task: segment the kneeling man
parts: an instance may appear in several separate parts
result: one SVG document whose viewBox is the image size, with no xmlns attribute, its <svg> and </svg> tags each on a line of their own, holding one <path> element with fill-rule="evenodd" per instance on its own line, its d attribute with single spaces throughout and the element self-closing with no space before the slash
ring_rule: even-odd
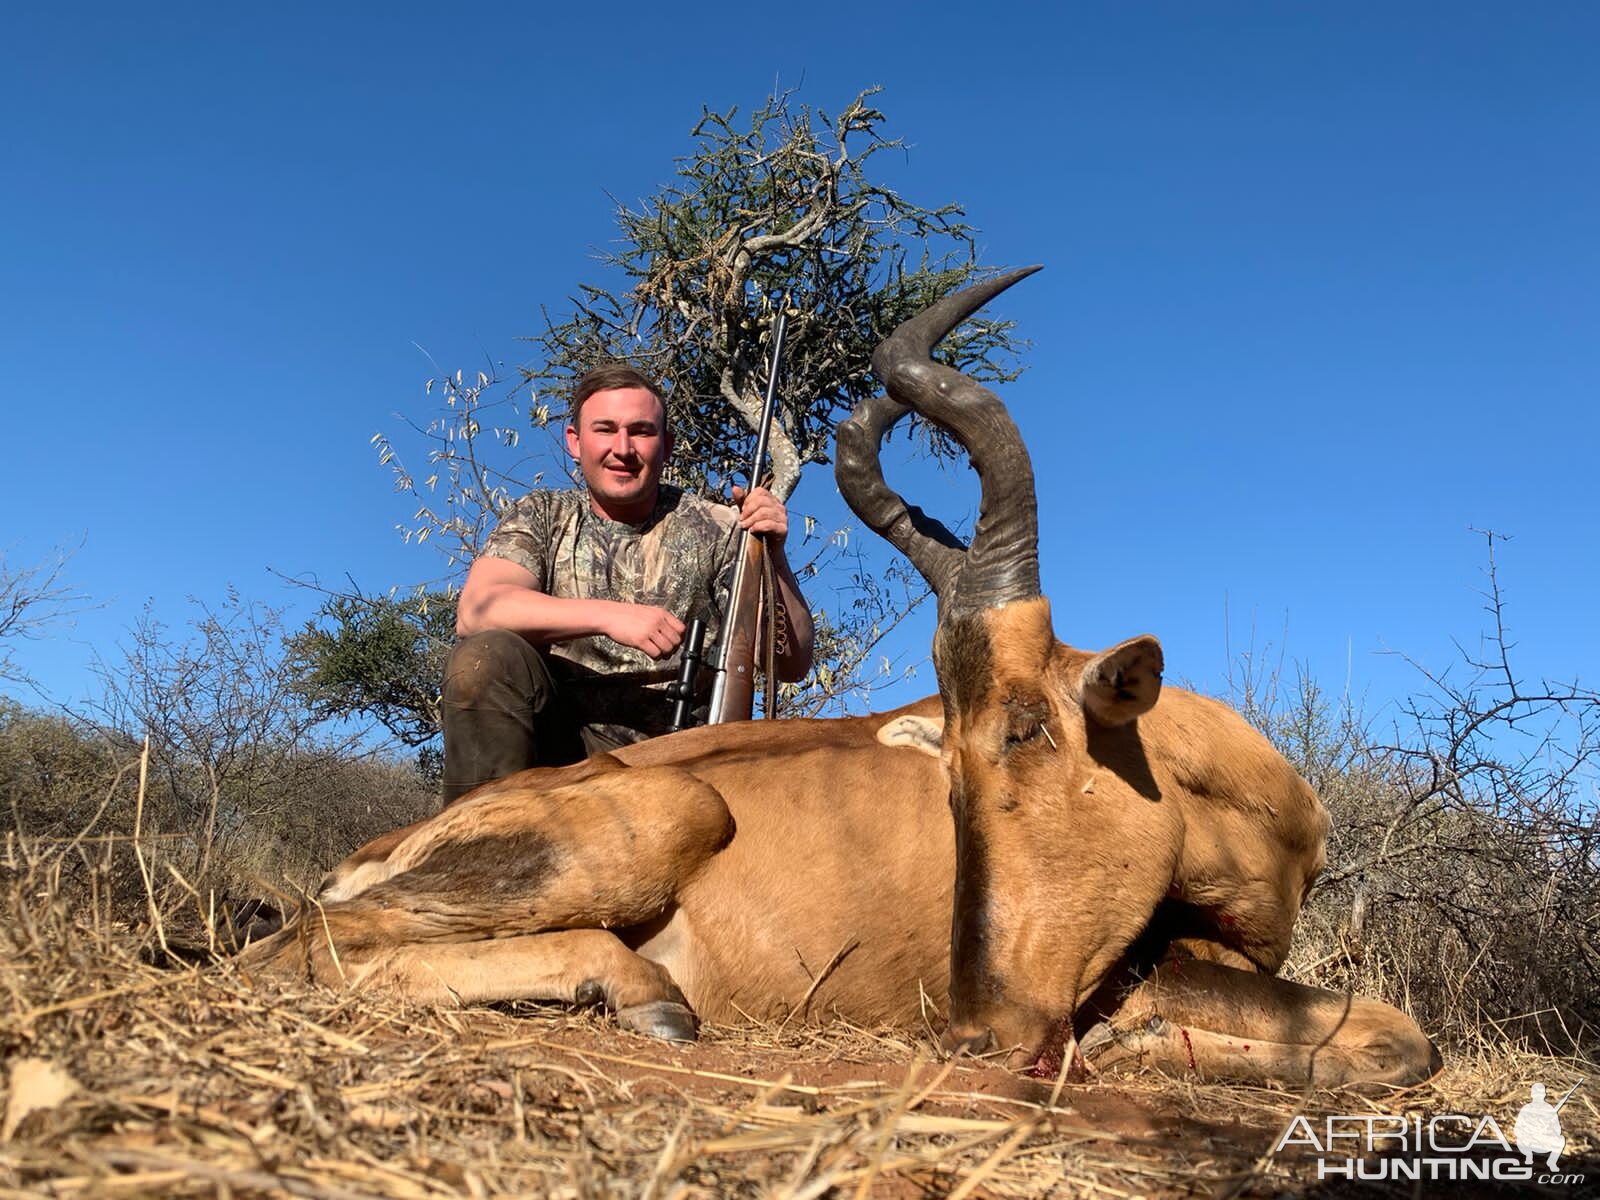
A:
<svg viewBox="0 0 1600 1200">
<path fill-rule="evenodd" d="M 665 689 L 677 675 L 678 653 L 689 619 L 705 619 L 709 646 L 721 636 L 740 531 L 763 533 L 776 570 L 782 618 L 788 631 L 776 666 L 780 681 L 798 681 L 811 667 L 814 626 L 783 548 L 788 526 L 786 507 L 766 488 L 735 489 L 736 508 L 695 497 L 660 480 L 673 445 L 663 393 L 653 381 L 632 367 L 616 364 L 593 369 L 576 382 L 570 404 L 565 443 L 584 476 L 582 489 L 536 490 L 513 505 L 470 568 L 458 605 L 456 644 L 443 681 L 444 800 L 447 804 L 483 783 L 532 766 L 559 765 L 668 731 L 672 702 Z"/>
</svg>

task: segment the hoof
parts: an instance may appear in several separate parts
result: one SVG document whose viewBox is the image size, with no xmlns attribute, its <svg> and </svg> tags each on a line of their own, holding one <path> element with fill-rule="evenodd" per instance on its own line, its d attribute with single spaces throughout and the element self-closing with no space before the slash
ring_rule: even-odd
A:
<svg viewBox="0 0 1600 1200">
<path fill-rule="evenodd" d="M 580 1008 L 600 1008 L 605 1006 L 605 994 L 603 986 L 597 980 L 586 980 L 575 989 L 573 1001 L 574 1006 Z"/>
<path fill-rule="evenodd" d="M 1429 1052 L 1429 1061 L 1425 1078 L 1418 1082 L 1428 1082 L 1438 1077 L 1444 1070 L 1444 1060 L 1436 1044 L 1429 1040 L 1428 1044 Z"/>
<path fill-rule="evenodd" d="M 1109 1022 L 1101 1021 L 1091 1027 L 1079 1041 L 1079 1050 L 1086 1059 L 1092 1058 L 1101 1048 L 1115 1042 L 1116 1034 Z"/>
<path fill-rule="evenodd" d="M 697 1040 L 698 1021 L 694 1013 L 687 1005 L 672 1001 L 653 1001 L 648 1003 L 620 1008 L 616 1015 L 620 1024 L 631 1031 L 662 1040 L 687 1043 Z"/>
</svg>

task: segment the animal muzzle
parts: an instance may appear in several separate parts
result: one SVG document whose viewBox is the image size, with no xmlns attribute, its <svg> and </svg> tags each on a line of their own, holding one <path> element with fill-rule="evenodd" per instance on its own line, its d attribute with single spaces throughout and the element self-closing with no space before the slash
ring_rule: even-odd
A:
<svg viewBox="0 0 1600 1200">
<path fill-rule="evenodd" d="M 959 1024 L 952 1022 L 947 1028 L 941 1040 L 944 1050 L 950 1054 L 980 1056 L 992 1053 L 1000 1046 L 992 1028 L 986 1025 Z"/>
<path fill-rule="evenodd" d="M 1030 1069 L 1043 1058 L 1060 1054 L 1062 1022 L 1028 1018 L 1023 1016 L 994 1014 L 995 1019 L 968 1022 L 952 1020 L 941 1039 L 944 1050 L 949 1054 L 991 1057 L 1011 1070 Z"/>
</svg>

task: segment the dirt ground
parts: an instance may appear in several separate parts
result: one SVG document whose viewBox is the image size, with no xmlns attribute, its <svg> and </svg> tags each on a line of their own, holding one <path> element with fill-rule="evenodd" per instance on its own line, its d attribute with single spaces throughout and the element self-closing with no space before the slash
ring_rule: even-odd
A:
<svg viewBox="0 0 1600 1200">
<path fill-rule="evenodd" d="M 146 880 L 150 920 L 129 919 L 92 875 L 86 888 L 63 888 L 56 858 L 27 858 L 10 842 L 0 860 L 0 1197 L 291 1197 L 426 1200 L 437 1197 L 728 1197 L 1166 1197 L 1600 1195 L 1600 1075 L 1589 1061 L 1539 1056 L 1488 1040 L 1446 1048 L 1446 1071 L 1420 1088 L 1380 1095 L 1309 1093 L 1139 1073 L 1100 1076 L 1081 1083 L 1016 1075 L 991 1062 L 942 1057 L 933 1028 L 886 1030 L 776 1023 L 705 1027 L 697 1044 L 674 1045 L 622 1032 L 606 1014 L 532 1005 L 445 1009 L 301 984 L 251 981 L 231 962 L 202 955 L 196 965 L 170 966 L 162 917 Z M 1419 1130 L 1440 1119 L 1446 1145 L 1457 1145 L 1488 1117 L 1509 1133 L 1536 1083 L 1565 1102 L 1560 1182 L 1370 1182 L 1340 1176 L 1341 1156 L 1317 1149 L 1331 1118 Z M 1389 1144 L 1361 1157 L 1360 1171 L 1386 1173 L 1407 1147 Z M 1482 1145 L 1446 1158 L 1485 1158 Z"/>
<path fill-rule="evenodd" d="M 886 1197 L 1431 1195 L 1439 1190 L 1318 1180 L 1315 1155 L 1271 1148 L 1296 1115 L 1491 1113 L 1508 1129 L 1533 1080 L 1558 1093 L 1579 1084 L 1563 1115 L 1568 1144 L 1561 1166 L 1599 1183 L 1600 1079 L 1583 1064 L 1500 1051 L 1484 1059 L 1455 1055 L 1439 1080 L 1402 1094 L 1374 1098 L 1288 1092 L 1133 1074 L 1059 1086 L 969 1059 L 941 1061 L 927 1032 L 763 1026 L 708 1028 L 697 1045 L 669 1045 L 621 1032 L 606 1016 L 533 1006 L 433 1011 L 312 988 L 253 988 L 228 966 L 158 970 L 58 918 L 12 932 L 0 974 L 6 1122 L 0 1130 L 0 1196 L 612 1197 L 816 1196 Z M 1578 1195 L 1583 1190 L 1448 1183 L 1449 1195 Z"/>
</svg>

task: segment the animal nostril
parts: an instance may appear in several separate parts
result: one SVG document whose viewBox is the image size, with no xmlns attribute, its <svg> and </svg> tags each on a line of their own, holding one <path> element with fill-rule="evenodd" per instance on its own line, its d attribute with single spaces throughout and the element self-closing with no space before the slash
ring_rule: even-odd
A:
<svg viewBox="0 0 1600 1200">
<path fill-rule="evenodd" d="M 998 1043 L 993 1031 L 989 1026 L 956 1025 L 952 1023 L 947 1029 L 942 1039 L 943 1048 L 952 1055 L 966 1054 L 975 1056 L 990 1053 L 997 1048 Z"/>
</svg>

